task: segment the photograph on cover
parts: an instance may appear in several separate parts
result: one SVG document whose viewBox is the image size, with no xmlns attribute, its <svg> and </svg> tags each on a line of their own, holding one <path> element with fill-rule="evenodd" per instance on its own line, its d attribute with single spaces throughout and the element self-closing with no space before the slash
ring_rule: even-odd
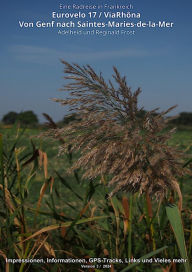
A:
<svg viewBox="0 0 192 272">
<path fill-rule="evenodd" d="M 135 271 L 156 272 L 164 271 L 190 272 L 192 268 L 192 123 L 192 92 L 191 88 L 192 54 L 191 15 L 192 3 L 188 1 L 119 0 L 115 1 L 88 0 L 40 1 L 10 1 L 1 2 L 1 58 L 0 141 L 0 271 L 22 272 L 49 271 L 73 272 L 91 271 L 100 272 L 104 271 L 117 272 Z"/>
</svg>

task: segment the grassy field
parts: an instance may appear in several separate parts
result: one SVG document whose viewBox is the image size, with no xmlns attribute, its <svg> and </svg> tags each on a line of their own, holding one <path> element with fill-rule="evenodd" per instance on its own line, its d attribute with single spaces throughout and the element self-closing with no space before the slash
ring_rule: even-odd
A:
<svg viewBox="0 0 192 272">
<path fill-rule="evenodd" d="M 107 187 L 108 177 L 91 181 L 83 180 L 81 171 L 77 171 L 70 174 L 67 171 L 77 156 L 70 153 L 58 157 L 58 143 L 52 140 L 36 136 L 40 135 L 42 129 L 28 129 L 19 131 L 15 128 L 5 129 L 1 128 L 3 146 L 1 146 L 1 214 L 1 229 L 0 252 L 1 258 L 49 258 L 77 258 L 89 260 L 95 258 L 119 259 L 123 261 L 101 264 L 97 261 L 93 262 L 95 269 L 84 268 L 79 264 L 26 264 L 7 264 L 7 271 L 101 271 L 155 271 L 191 271 L 182 264 L 173 263 L 172 259 L 178 259 L 186 257 L 185 249 L 181 247 L 182 237 L 178 243 L 177 236 L 177 230 L 173 232 L 174 226 L 170 227 L 172 215 L 166 216 L 168 207 L 166 202 L 161 203 L 160 209 L 157 203 L 147 195 L 141 197 L 127 193 L 120 193 L 109 200 L 106 196 L 111 190 Z M 191 217 L 192 191 L 191 176 L 186 176 L 179 180 L 184 202 L 182 217 L 187 251 L 189 257 L 192 252 L 192 228 Z M 186 153 L 183 164 L 192 159 L 192 133 L 191 129 L 177 130 L 169 144 L 176 146 Z M 135 267 L 131 261 L 127 263 L 124 261 L 134 258 L 138 259 L 145 255 L 145 263 L 140 260 L 140 264 Z M 177 203 L 177 195 L 171 191 L 167 200 L 172 203 Z M 167 263 L 161 262 L 155 263 L 154 258 L 171 259 Z M 5 263 L 1 261 L 0 270 L 5 269 Z M 180 223 L 176 218 L 178 229 Z"/>
</svg>

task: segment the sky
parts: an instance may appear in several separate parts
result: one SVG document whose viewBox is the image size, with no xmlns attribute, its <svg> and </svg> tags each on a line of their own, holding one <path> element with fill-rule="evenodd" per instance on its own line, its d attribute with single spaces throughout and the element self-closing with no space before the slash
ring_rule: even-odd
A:
<svg viewBox="0 0 192 272">
<path fill-rule="evenodd" d="M 95 0 L 75 1 L 31 0 L 7 1 L 1 1 L 0 32 L 1 37 L 0 50 L 0 119 L 10 111 L 19 112 L 32 109 L 38 116 L 42 123 L 44 120 L 41 113 L 46 112 L 56 121 L 60 120 L 68 113 L 68 109 L 51 100 L 53 98 L 63 98 L 67 95 L 63 92 L 59 91 L 66 83 L 63 72 L 64 68 L 60 61 L 62 59 L 82 65 L 89 64 L 98 72 L 102 72 L 105 79 L 110 79 L 113 72 L 112 67 L 116 66 L 122 75 L 126 75 L 128 84 L 134 90 L 139 87 L 143 90 L 138 104 L 148 110 L 159 107 L 163 110 L 176 104 L 179 106 L 173 112 L 173 115 L 183 111 L 192 111 L 192 38 L 192 25 L 191 20 L 192 0 L 186 0 L 163 0 L 159 1 L 147 0 L 133 0 L 105 1 Z M 114 19 L 118 21 L 131 21 L 135 22 L 162 21 L 173 22 L 174 26 L 170 28 L 137 28 L 134 35 L 109 35 L 105 36 L 91 35 L 58 35 L 58 28 L 21 28 L 18 22 L 49 22 L 53 20 L 51 16 L 53 11 L 69 13 L 78 12 L 80 10 L 59 10 L 59 4 L 68 5 L 75 4 L 79 5 L 84 4 L 94 5 L 113 4 L 126 5 L 131 4 L 134 8 L 129 12 L 142 14 L 140 19 Z M 95 18 L 96 22 L 110 20 Z M 55 21 L 69 21 L 69 19 L 58 19 Z M 110 11 L 101 9 L 102 12 Z M 111 10 L 113 13 L 118 10 Z"/>
</svg>

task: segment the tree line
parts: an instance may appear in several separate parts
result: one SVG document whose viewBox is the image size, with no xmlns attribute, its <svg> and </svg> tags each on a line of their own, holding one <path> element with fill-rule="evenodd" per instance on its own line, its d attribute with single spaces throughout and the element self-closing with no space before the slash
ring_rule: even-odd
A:
<svg viewBox="0 0 192 272">
<path fill-rule="evenodd" d="M 3 116 L 2 120 L 1 120 L 3 124 L 8 125 L 12 125 L 17 122 L 19 122 L 23 125 L 30 126 L 38 125 L 39 121 L 37 115 L 32 111 L 24 111 L 19 113 L 12 111 L 9 112 Z M 171 120 L 170 119 L 170 124 L 174 125 L 179 126 L 179 125 L 192 126 L 192 112 L 181 112 L 178 116 Z M 74 112 L 73 114 L 65 116 L 64 117 L 59 123 L 66 124 L 75 120 L 79 120 L 79 118 Z M 143 116 L 146 112 L 144 109 L 142 112 Z"/>
<path fill-rule="evenodd" d="M 27 125 L 25 126 L 32 125 L 37 125 L 39 122 L 37 115 L 32 111 L 30 110 L 28 111 L 23 111 L 19 113 L 12 111 L 11 111 L 4 115 L 2 119 L 2 123 L 6 125 L 12 125 L 17 122 L 20 122 L 21 125 Z"/>
</svg>

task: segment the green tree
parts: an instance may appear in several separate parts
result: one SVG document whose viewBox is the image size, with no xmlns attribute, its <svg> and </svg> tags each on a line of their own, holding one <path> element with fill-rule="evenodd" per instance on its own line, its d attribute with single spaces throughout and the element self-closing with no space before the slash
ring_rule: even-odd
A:
<svg viewBox="0 0 192 272">
<path fill-rule="evenodd" d="M 10 112 L 4 115 L 2 119 L 2 122 L 7 125 L 12 124 L 14 124 L 16 121 L 18 117 L 18 113 L 14 112 L 15 111 L 10 111 Z"/>
<path fill-rule="evenodd" d="M 38 119 L 36 114 L 32 111 L 23 111 L 25 112 L 21 112 L 18 116 L 18 120 L 19 120 L 21 124 L 26 125 L 34 125 L 38 124 Z"/>
<path fill-rule="evenodd" d="M 179 116 L 175 119 L 174 119 L 170 122 L 177 125 L 192 125 L 192 112 L 181 112 Z"/>
</svg>

